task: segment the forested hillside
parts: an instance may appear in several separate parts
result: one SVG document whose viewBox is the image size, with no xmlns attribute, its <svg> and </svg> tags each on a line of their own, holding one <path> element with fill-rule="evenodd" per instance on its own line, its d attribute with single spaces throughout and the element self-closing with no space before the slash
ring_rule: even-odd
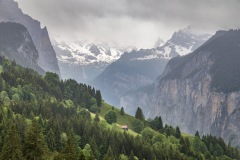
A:
<svg viewBox="0 0 240 160">
<path fill-rule="evenodd" d="M 223 160 L 240 159 L 239 152 L 237 149 L 225 144 L 221 138 L 217 138 L 210 135 L 201 137 L 199 136 L 198 132 L 193 136 L 182 134 L 179 128 L 174 128 L 167 125 L 163 126 L 161 117 L 157 117 L 153 120 L 145 120 L 140 108 L 138 108 L 135 118 L 128 115 L 122 110 L 117 110 L 113 107 L 110 111 L 102 106 L 101 93 L 93 88 L 83 84 L 79 84 L 74 80 L 68 80 L 64 81 L 60 80 L 57 74 L 47 72 L 44 77 L 30 69 L 23 68 L 8 60 L 3 57 L 0 57 L 1 72 L 0 77 L 0 148 L 1 151 L 0 159 L 4 160 L 8 159 L 15 160 L 25 159 L 30 160 L 44 160 L 48 159 L 61 160 L 92 160 L 97 159 L 112 160 L 116 159 L 123 160 L 130 160 L 141 159 L 152 160 L 179 159 L 183 160 L 188 159 L 218 159 Z M 121 113 L 121 122 L 125 124 L 124 116 L 131 121 L 131 127 L 136 133 L 132 133 L 128 131 L 124 131 L 117 125 L 113 121 L 109 122 L 109 112 L 114 113 L 116 120 Z M 103 114 L 104 110 L 108 113 Z M 107 123 L 103 118 L 105 116 Z"/>
</svg>

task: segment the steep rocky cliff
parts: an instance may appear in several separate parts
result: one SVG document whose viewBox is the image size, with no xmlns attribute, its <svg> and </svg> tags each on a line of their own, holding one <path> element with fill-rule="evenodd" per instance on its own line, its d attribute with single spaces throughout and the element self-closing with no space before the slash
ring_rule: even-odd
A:
<svg viewBox="0 0 240 160">
<path fill-rule="evenodd" d="M 178 126 L 185 132 L 193 134 L 198 130 L 202 134 L 211 134 L 223 137 L 228 142 L 236 146 L 240 144 L 240 62 L 240 30 L 231 30 L 229 31 L 220 31 L 203 45 L 192 53 L 183 57 L 178 57 L 171 60 L 167 65 L 162 75 L 150 86 L 140 89 L 132 94 L 130 93 L 121 99 L 121 105 L 125 107 L 125 110 L 132 113 L 139 106 L 142 108 L 146 116 L 151 117 L 158 116 L 158 115 L 162 116 L 164 122 L 174 126 Z"/>
<path fill-rule="evenodd" d="M 41 74 L 45 74 L 43 69 L 39 67 L 37 62 L 39 57 L 38 52 L 33 42 L 31 37 L 26 28 L 22 25 L 17 23 L 7 22 L 8 23 L 3 22 L 1 23 L 0 24 L 0 54 L 5 56 L 12 60 L 15 60 L 17 64 L 21 65 L 25 67 L 31 68 L 37 71 Z"/>
<path fill-rule="evenodd" d="M 100 89 L 105 100 L 109 103 L 115 105 L 119 107 L 120 102 L 120 98 L 129 92 L 143 86 L 153 83 L 156 78 L 162 73 L 168 61 L 172 58 L 176 56 L 185 55 L 191 52 L 200 46 L 210 38 L 209 34 L 200 33 L 202 34 L 196 33 L 189 27 L 188 28 L 179 30 L 179 31 L 174 33 L 170 40 L 169 40 L 163 45 L 159 47 L 151 49 L 142 49 L 128 53 L 123 54 L 120 59 L 110 65 L 105 69 L 103 73 L 98 76 L 94 81 L 93 84 L 95 87 Z"/>
<path fill-rule="evenodd" d="M 20 23 L 21 24 L 25 26 L 30 34 L 35 45 L 37 50 L 38 50 L 39 56 L 38 62 L 39 66 L 45 70 L 45 71 L 49 71 L 54 72 L 60 74 L 58 63 L 55 52 L 51 44 L 48 33 L 46 27 L 42 28 L 41 29 L 40 22 L 23 13 L 21 9 L 18 7 L 18 3 L 13 0 L 0 0 L 0 22 L 7 22 L 7 21 Z"/>
</svg>

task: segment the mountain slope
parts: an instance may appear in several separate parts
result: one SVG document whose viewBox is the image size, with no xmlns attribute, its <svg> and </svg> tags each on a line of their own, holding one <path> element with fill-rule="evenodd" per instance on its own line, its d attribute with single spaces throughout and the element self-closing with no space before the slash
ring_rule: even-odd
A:
<svg viewBox="0 0 240 160">
<path fill-rule="evenodd" d="M 101 160 L 106 159 L 145 159 L 150 160 L 157 159 L 185 159 L 183 160 L 202 159 L 231 160 L 240 158 L 239 150 L 230 146 L 225 144 L 222 139 L 211 136 L 205 136 L 201 138 L 197 136 L 191 136 L 181 133 L 180 129 L 167 125 L 163 127 L 159 117 L 151 121 L 140 120 L 125 114 L 121 114 L 120 110 L 103 103 L 99 109 L 101 110 L 100 115 L 104 116 L 110 112 L 117 115 L 117 121 L 121 124 L 135 124 L 131 126 L 135 131 L 138 127 L 138 134 L 130 130 L 124 131 L 119 124 L 109 124 L 102 118 L 88 111 L 96 104 L 96 92 L 92 87 L 83 84 L 79 84 L 74 80 L 70 80 L 62 81 L 57 74 L 47 72 L 44 77 L 30 69 L 27 69 L 17 65 L 1 56 L 0 57 L 0 68 L 3 68 L 0 74 L 0 85 L 1 89 L 0 96 L 1 105 L 0 114 L 0 120 L 1 129 L 0 136 L 5 140 L 1 142 L 0 155 L 1 159 L 76 159 L 97 159 Z"/>
<path fill-rule="evenodd" d="M 138 51 L 131 51 L 133 52 L 123 54 L 120 59 L 108 66 L 103 73 L 98 76 L 92 83 L 95 87 L 101 89 L 104 99 L 109 103 L 114 105 L 119 106 L 120 102 L 120 98 L 128 92 L 152 83 L 163 71 L 168 61 L 173 57 L 181 55 L 185 55 L 197 48 L 202 44 L 209 38 L 209 34 L 197 34 L 193 32 L 191 28 L 186 28 L 174 33 L 171 39 L 166 42 L 167 43 L 159 47 L 151 49 L 142 49 Z"/>
<path fill-rule="evenodd" d="M 73 43 L 59 42 L 55 41 L 53 44 L 56 52 L 59 63 L 60 68 L 63 79 L 73 78 L 79 82 L 84 82 L 86 83 L 91 81 L 98 75 L 110 64 L 119 58 L 123 53 L 127 49 L 121 49 L 113 45 L 108 44 L 104 43 L 90 43 L 86 41 L 84 41 Z"/>
<path fill-rule="evenodd" d="M 57 73 L 60 75 L 60 73 L 56 56 L 55 52 L 51 44 L 49 37 L 48 32 L 46 27 L 42 28 L 41 29 L 40 22 L 23 13 L 21 9 L 19 9 L 18 4 L 18 3 L 13 0 L 0 0 L 0 22 L 7 22 L 7 21 L 20 23 L 21 24 L 25 26 L 30 34 L 35 45 L 37 50 L 38 50 L 39 56 L 38 62 L 39 66 L 45 70 L 45 71 L 49 71 Z"/>
<path fill-rule="evenodd" d="M 39 67 L 37 62 L 39 57 L 38 53 L 30 35 L 27 30 L 23 25 L 15 23 L 9 23 L 11 22 L 6 23 L 2 22 L 1 24 L 0 22 L 0 54 L 5 56 L 12 60 L 15 60 L 17 64 L 21 65 L 25 67 L 31 68 L 38 72 L 42 74 L 45 73 L 43 69 Z"/>
<path fill-rule="evenodd" d="M 150 117 L 161 115 L 164 121 L 174 126 L 180 126 L 185 132 L 193 134 L 198 130 L 202 134 L 211 134 L 223 137 L 226 142 L 230 142 L 236 146 L 240 144 L 239 138 L 240 136 L 240 128 L 239 121 L 240 114 L 239 110 L 240 102 L 240 79 L 239 81 L 240 71 L 239 61 L 240 57 L 240 30 L 232 30 L 228 31 L 219 31 L 203 45 L 191 54 L 185 56 L 172 59 L 168 64 L 162 76 L 157 79 L 150 89 L 140 90 L 136 93 L 127 95 L 121 99 L 121 104 L 131 111 L 136 106 L 141 106 L 146 114 Z"/>
</svg>

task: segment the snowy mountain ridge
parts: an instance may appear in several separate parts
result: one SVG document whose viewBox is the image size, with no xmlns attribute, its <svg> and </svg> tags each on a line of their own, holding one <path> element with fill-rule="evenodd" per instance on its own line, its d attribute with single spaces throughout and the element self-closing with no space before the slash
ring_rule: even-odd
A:
<svg viewBox="0 0 240 160">
<path fill-rule="evenodd" d="M 130 92 L 134 92 L 138 89 L 154 82 L 156 78 L 162 74 L 168 61 L 174 57 L 179 56 L 183 56 L 190 53 L 202 45 L 210 36 L 210 35 L 203 33 L 200 34 L 194 31 L 189 27 L 188 28 L 179 30 L 172 35 L 171 39 L 167 41 L 164 45 L 160 45 L 160 47 L 149 49 L 141 49 L 137 51 L 133 51 L 129 53 L 125 53 L 117 60 L 111 64 L 98 76 L 94 79 L 92 84 L 96 88 L 101 90 L 102 95 L 107 102 L 112 105 L 119 106 L 121 101 L 120 101 L 123 96 Z"/>
<path fill-rule="evenodd" d="M 95 42 L 97 43 L 91 43 L 86 41 L 82 41 L 73 43 L 60 42 L 54 41 L 54 46 L 58 48 L 64 52 L 59 53 L 58 51 L 57 56 L 58 60 L 64 63 L 68 63 L 72 65 L 89 65 L 99 63 L 109 64 L 115 61 L 120 58 L 120 57 L 124 52 L 128 52 L 132 50 L 129 46 L 129 48 L 120 48 L 115 46 L 115 45 L 107 43 Z"/>
<path fill-rule="evenodd" d="M 211 35 L 205 33 L 201 33 L 193 30 L 191 27 L 187 27 L 187 28 L 182 29 L 177 32 L 174 33 L 170 40 L 169 40 L 164 44 L 159 45 L 159 41 L 163 42 L 160 39 L 155 43 L 158 44 L 158 47 L 151 49 L 151 51 L 146 55 L 139 57 L 132 58 L 131 61 L 137 60 L 141 60 L 158 59 L 160 58 L 169 60 L 170 59 L 176 56 L 183 56 L 188 54 L 192 52 L 200 46 L 200 44 L 201 44 L 209 39 Z"/>
</svg>

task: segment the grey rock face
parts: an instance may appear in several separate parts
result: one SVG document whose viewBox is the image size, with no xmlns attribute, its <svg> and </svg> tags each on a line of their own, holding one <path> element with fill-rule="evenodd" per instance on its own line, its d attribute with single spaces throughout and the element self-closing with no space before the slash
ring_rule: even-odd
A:
<svg viewBox="0 0 240 160">
<path fill-rule="evenodd" d="M 235 79 L 235 75 L 240 75 L 239 63 L 234 61 L 236 59 L 240 60 L 240 30 L 235 31 L 219 32 L 198 49 L 187 56 L 171 59 L 162 75 L 147 89 L 142 89 L 133 94 L 129 94 L 121 99 L 121 104 L 125 107 L 125 111 L 133 112 L 138 106 L 142 107 L 144 112 L 147 117 L 154 117 L 160 115 L 165 123 L 175 126 L 179 126 L 183 132 L 193 134 L 198 130 L 202 134 L 211 134 L 223 137 L 226 142 L 230 142 L 236 146 L 240 146 L 240 118 L 240 90 L 229 90 L 228 85 L 234 84 L 236 88 L 240 85 Z M 215 66 L 218 66 L 220 60 L 224 68 L 221 72 L 223 78 L 227 73 L 227 76 L 220 83 L 214 79 L 218 76 L 214 69 Z M 223 59 L 218 57 L 221 55 Z M 218 91 L 220 87 L 222 90 Z"/>
<path fill-rule="evenodd" d="M 49 71 L 57 73 L 60 75 L 60 73 L 56 56 L 55 52 L 51 44 L 48 33 L 46 27 L 42 29 L 40 25 L 40 22 L 23 13 L 19 8 L 17 3 L 12 0 L 0 0 L 0 22 L 7 22 L 7 21 L 20 23 L 21 24 L 25 26 L 30 34 L 35 45 L 37 50 L 38 50 L 39 56 L 38 62 L 39 66 L 45 70 L 45 71 Z"/>
<path fill-rule="evenodd" d="M 1 24 L 0 22 L 0 53 L 5 56 L 12 60 L 15 60 L 17 64 L 21 65 L 25 67 L 31 68 L 37 71 L 41 74 L 43 74 L 44 70 L 38 66 L 37 62 L 39 57 L 38 52 L 34 44 L 30 35 L 27 30 L 23 25 L 16 23 L 7 22 L 7 23 L 2 22 Z"/>
</svg>

